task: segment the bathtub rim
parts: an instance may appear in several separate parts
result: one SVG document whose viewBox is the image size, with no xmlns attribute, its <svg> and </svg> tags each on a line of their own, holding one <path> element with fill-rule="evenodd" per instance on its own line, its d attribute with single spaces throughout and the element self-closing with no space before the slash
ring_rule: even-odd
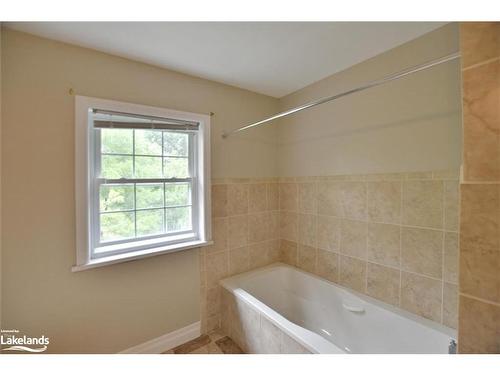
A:
<svg viewBox="0 0 500 375">
<path fill-rule="evenodd" d="M 340 289 L 349 294 L 351 294 L 365 302 L 399 315 L 416 323 L 437 331 L 456 341 L 457 339 L 457 330 L 439 323 L 412 313 L 401 308 L 389 304 L 325 279 L 296 267 L 280 262 L 275 263 L 242 273 L 234 275 L 219 281 L 219 284 L 228 291 L 240 297 L 252 306 L 265 314 L 267 318 L 277 325 L 290 336 L 313 353 L 344 354 L 348 352 L 337 346 L 318 334 L 300 326 L 292 322 L 240 287 L 238 282 L 244 279 L 281 268 L 289 269 L 313 278 L 318 281 Z M 312 340 L 315 346 L 310 345 Z M 308 339 L 304 341 L 304 336 Z"/>
</svg>

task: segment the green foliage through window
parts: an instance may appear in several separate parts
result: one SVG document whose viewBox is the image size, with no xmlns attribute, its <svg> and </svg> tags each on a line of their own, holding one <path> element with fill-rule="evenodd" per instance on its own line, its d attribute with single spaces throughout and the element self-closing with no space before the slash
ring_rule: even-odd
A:
<svg viewBox="0 0 500 375">
<path fill-rule="evenodd" d="M 102 184 L 99 191 L 100 223 L 100 241 L 105 242 L 152 236 L 192 229 L 191 182 L 179 182 L 141 183 L 134 181 L 127 183 Z M 108 179 L 133 179 L 152 178 L 156 179 L 177 178 L 189 178 L 189 134 L 185 133 L 160 130 L 101 129 L 101 146 L 101 177 Z"/>
</svg>

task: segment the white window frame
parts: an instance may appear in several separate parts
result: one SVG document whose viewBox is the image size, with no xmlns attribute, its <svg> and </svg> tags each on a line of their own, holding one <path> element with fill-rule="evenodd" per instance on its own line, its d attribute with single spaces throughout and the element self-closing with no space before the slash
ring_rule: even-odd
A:
<svg viewBox="0 0 500 375">
<path fill-rule="evenodd" d="M 210 115 L 184 112 L 163 108 L 82 96 L 75 96 L 75 188 L 76 210 L 76 264 L 71 270 L 78 271 L 136 259 L 204 246 L 211 244 L 210 157 Z M 95 210 L 98 193 L 96 189 L 97 173 L 95 160 L 98 156 L 95 142 L 99 141 L 95 135 L 92 114 L 94 109 L 134 114 L 138 115 L 168 118 L 199 123 L 199 128 L 195 135 L 190 136 L 190 146 L 194 145 L 190 168 L 193 173 L 192 192 L 192 219 L 194 236 L 190 233 L 180 233 L 175 236 L 168 236 L 168 241 L 161 237 L 153 237 L 142 240 L 121 241 L 109 247 L 108 251 L 100 255 L 94 254 L 97 226 L 95 218 L 97 214 Z"/>
</svg>

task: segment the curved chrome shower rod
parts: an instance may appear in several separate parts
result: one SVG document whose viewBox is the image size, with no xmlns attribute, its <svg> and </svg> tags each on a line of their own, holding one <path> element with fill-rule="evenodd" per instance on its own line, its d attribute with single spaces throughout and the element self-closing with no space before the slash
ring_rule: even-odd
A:
<svg viewBox="0 0 500 375">
<path fill-rule="evenodd" d="M 284 111 L 262 120 L 222 134 L 222 138 L 226 138 L 239 132 L 247 130 L 251 128 L 256 127 L 269 122 L 295 113 L 307 109 L 329 102 L 348 95 L 381 85 L 417 72 L 460 58 L 460 53 L 457 52 L 407 69 L 389 75 L 385 77 L 371 82 L 347 91 L 337 94 L 319 99 L 291 109 Z"/>
</svg>

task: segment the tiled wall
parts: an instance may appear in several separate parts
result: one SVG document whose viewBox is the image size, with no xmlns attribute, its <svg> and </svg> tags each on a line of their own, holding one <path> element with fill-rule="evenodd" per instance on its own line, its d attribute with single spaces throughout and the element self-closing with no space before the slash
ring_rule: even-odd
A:
<svg viewBox="0 0 500 375">
<path fill-rule="evenodd" d="M 370 296 L 451 327 L 457 327 L 457 307 L 458 219 L 459 215 L 458 194 L 458 171 L 443 171 L 403 174 L 335 176 L 331 177 L 281 179 L 279 186 L 280 226 L 280 253 L 283 261 Z"/>
<path fill-rule="evenodd" d="M 200 265 L 202 330 L 206 332 L 220 326 L 220 310 L 221 288 L 217 283 L 220 279 L 279 261 L 279 236 L 278 232 L 279 216 L 278 179 L 228 179 L 212 181 L 212 223 L 213 245 L 200 250 Z"/>
<path fill-rule="evenodd" d="M 238 344 L 245 353 L 262 354 L 307 354 L 311 352 L 283 331 L 264 315 L 240 298 L 224 289 L 222 292 L 221 314 L 222 318 L 222 330 Z"/>
<path fill-rule="evenodd" d="M 463 149 L 463 180 L 460 186 L 461 204 L 460 231 L 460 254 L 459 343 L 459 353 L 500 353 L 500 22 L 488 23 L 462 23 L 460 30 L 462 65 L 464 144 Z"/>
</svg>

